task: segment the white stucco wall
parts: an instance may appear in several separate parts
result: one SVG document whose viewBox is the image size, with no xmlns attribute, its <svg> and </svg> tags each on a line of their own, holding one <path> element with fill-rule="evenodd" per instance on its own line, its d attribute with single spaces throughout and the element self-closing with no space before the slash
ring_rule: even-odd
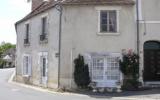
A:
<svg viewBox="0 0 160 100">
<path fill-rule="evenodd" d="M 140 22 L 140 59 L 141 71 L 141 75 L 142 77 L 140 78 L 143 78 L 143 74 L 142 76 L 144 62 L 143 53 L 144 53 L 143 50 L 144 43 L 147 41 L 156 41 L 160 42 L 160 13 L 158 13 L 160 8 L 160 0 L 140 0 L 141 2 L 141 6 L 140 10 L 141 10 L 140 12 L 142 16 L 141 16 L 142 18 Z"/>
<path fill-rule="evenodd" d="M 48 52 L 48 87 L 53 88 L 57 88 L 58 76 L 58 59 L 55 55 L 57 52 L 58 54 L 58 36 L 59 30 L 58 32 L 59 20 L 59 12 L 55 9 L 54 8 L 49 10 L 44 13 L 38 15 L 28 20 L 17 25 L 17 69 L 16 67 L 17 80 L 22 81 L 22 70 L 23 54 L 25 54 L 26 53 L 31 55 L 32 59 L 32 70 L 31 83 L 35 85 L 39 85 L 41 75 L 40 74 L 40 67 L 38 63 L 39 57 L 39 55 L 37 55 L 41 52 Z M 39 37 L 41 33 L 41 17 L 44 17 L 42 16 L 47 16 L 49 21 L 48 24 L 48 43 L 40 44 L 39 41 Z M 25 23 L 28 22 L 29 22 L 31 28 L 30 31 L 30 46 L 24 46 L 25 28 Z"/>
<path fill-rule="evenodd" d="M 61 86 L 66 87 L 74 88 L 73 75 L 73 62 L 74 58 L 76 58 L 78 54 L 83 54 L 89 52 L 116 52 L 121 53 L 122 48 L 123 49 L 131 49 L 136 50 L 136 27 L 134 11 L 135 11 L 134 6 L 112 6 L 114 8 L 120 7 L 121 8 L 119 12 L 119 35 L 98 35 L 98 12 L 95 8 L 98 6 L 90 6 L 86 5 L 88 6 L 75 6 L 69 7 L 71 6 L 65 6 L 63 10 L 62 38 L 61 60 L 61 71 L 60 76 L 61 78 L 60 83 L 61 81 Z M 105 8 L 109 8 L 110 6 L 100 6 Z"/>
</svg>

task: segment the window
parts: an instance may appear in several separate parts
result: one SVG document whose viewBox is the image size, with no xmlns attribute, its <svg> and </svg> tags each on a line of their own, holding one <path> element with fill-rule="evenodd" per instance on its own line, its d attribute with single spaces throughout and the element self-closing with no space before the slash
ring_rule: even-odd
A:
<svg viewBox="0 0 160 100">
<path fill-rule="evenodd" d="M 29 35 L 30 25 L 29 24 L 25 24 L 25 35 L 24 44 L 29 44 Z"/>
<path fill-rule="evenodd" d="M 101 32 L 104 33 L 102 32 L 112 33 L 116 33 L 117 31 L 117 14 L 116 10 L 101 10 L 100 13 L 100 32 Z"/>
<path fill-rule="evenodd" d="M 45 78 L 47 77 L 48 69 L 47 71 L 48 67 L 48 52 L 40 52 L 39 55 L 39 62 L 38 60 L 39 64 L 40 67 L 39 67 L 41 71 L 41 74 L 42 80 L 47 80 Z"/>
<path fill-rule="evenodd" d="M 92 73 L 92 79 L 95 80 L 103 80 L 104 64 L 104 58 L 93 58 L 93 66 L 92 71 L 93 75 Z"/>
<path fill-rule="evenodd" d="M 47 34 L 47 17 L 43 17 L 42 20 L 42 32 L 43 36 L 45 34 Z"/>
<path fill-rule="evenodd" d="M 89 69 L 93 69 L 92 70 L 90 75 L 92 75 L 91 78 L 92 76 L 92 81 L 99 81 L 114 80 L 120 80 L 120 76 L 119 65 L 119 57 L 117 56 L 108 55 L 104 56 L 99 55 L 97 56 L 92 56 L 92 58 L 91 63 L 92 63 L 90 67 L 93 67 Z"/>
<path fill-rule="evenodd" d="M 42 25 L 42 29 L 41 27 L 42 31 L 42 32 L 40 36 L 40 41 L 43 41 L 47 39 L 47 17 L 44 17 L 41 19 L 42 23 L 41 21 Z"/>
<path fill-rule="evenodd" d="M 46 66 L 47 68 L 46 64 L 47 66 L 46 62 L 46 58 L 42 58 L 42 76 L 45 77 L 46 75 Z"/>
<path fill-rule="evenodd" d="M 107 80 L 119 80 L 120 76 L 119 67 L 119 61 L 117 57 L 107 57 L 107 70 L 105 72 L 106 77 L 107 75 Z"/>
<path fill-rule="evenodd" d="M 23 75 L 31 75 L 31 57 L 28 55 L 24 55 L 23 60 Z"/>
</svg>

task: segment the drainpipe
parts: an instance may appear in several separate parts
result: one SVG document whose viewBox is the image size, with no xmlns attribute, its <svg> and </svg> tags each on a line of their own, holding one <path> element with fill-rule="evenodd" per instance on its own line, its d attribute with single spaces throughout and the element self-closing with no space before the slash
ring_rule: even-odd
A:
<svg viewBox="0 0 160 100">
<path fill-rule="evenodd" d="M 137 33 L 137 53 L 139 56 L 139 46 L 140 42 L 139 37 L 139 0 L 136 0 L 136 25 L 137 31 L 136 29 Z"/>
<path fill-rule="evenodd" d="M 63 11 L 61 3 L 57 3 L 56 7 L 55 8 L 60 12 L 59 19 L 59 44 L 58 51 L 59 55 L 58 64 L 58 88 L 60 88 L 60 65 L 61 67 L 60 63 L 61 65 L 60 59 L 61 61 L 61 40 L 62 26 L 62 11 Z"/>
</svg>

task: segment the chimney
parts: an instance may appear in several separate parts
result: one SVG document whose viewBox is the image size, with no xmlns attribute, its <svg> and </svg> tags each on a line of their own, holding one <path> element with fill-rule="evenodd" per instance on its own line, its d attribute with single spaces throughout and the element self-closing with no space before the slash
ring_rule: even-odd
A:
<svg viewBox="0 0 160 100">
<path fill-rule="evenodd" d="M 41 5 L 44 0 L 32 0 L 32 11 L 40 5 Z"/>
</svg>

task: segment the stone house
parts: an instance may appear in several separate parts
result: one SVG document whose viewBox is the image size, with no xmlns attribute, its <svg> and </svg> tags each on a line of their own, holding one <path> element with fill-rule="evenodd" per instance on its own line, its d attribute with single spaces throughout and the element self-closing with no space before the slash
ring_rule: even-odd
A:
<svg viewBox="0 0 160 100">
<path fill-rule="evenodd" d="M 3 66 L 1 67 L 6 68 L 10 68 L 15 67 L 15 63 L 16 53 L 16 48 L 11 48 L 7 50 L 2 54 L 2 57 L 4 58 L 2 58 L 5 62 Z"/>
<path fill-rule="evenodd" d="M 140 65 L 141 69 L 140 72 L 141 76 L 140 79 L 143 83 L 143 77 L 145 80 L 145 73 L 143 76 L 143 72 L 148 74 L 148 69 L 144 70 L 145 59 L 144 59 L 146 49 L 142 47 L 148 48 L 148 46 L 144 46 L 144 44 L 151 45 L 155 46 L 151 53 L 154 51 L 158 55 L 159 45 L 159 38 L 158 34 L 159 30 L 158 12 L 159 2 L 158 0 L 150 1 L 152 0 L 138 0 L 138 4 L 135 0 L 66 0 L 62 0 L 58 1 L 52 0 L 32 0 L 32 11 L 25 17 L 16 23 L 17 41 L 17 55 L 16 76 L 16 80 L 20 82 L 25 82 L 29 84 L 51 88 L 56 88 L 61 87 L 69 89 L 73 89 L 77 87 L 76 86 L 73 79 L 74 65 L 73 61 L 80 53 L 85 57 L 86 63 L 88 63 L 90 71 L 90 76 L 92 81 L 97 82 L 97 87 L 117 87 L 117 82 L 123 79 L 121 72 L 119 70 L 119 62 L 117 59 L 121 58 L 121 53 L 123 49 L 131 49 L 139 53 L 141 57 L 140 61 Z M 158 60 L 156 55 L 155 57 L 157 60 L 152 63 L 157 64 Z M 145 12 L 149 10 L 151 14 Z M 138 21 L 136 16 L 138 12 Z M 151 66 L 158 69 L 157 66 Z M 145 82 L 149 82 L 152 80 L 148 80 Z M 137 12 L 135 11 L 138 6 Z M 152 57 L 150 55 L 150 60 Z M 158 77 L 159 73 L 158 75 L 154 77 Z M 148 55 L 145 56 L 148 58 Z"/>
</svg>

